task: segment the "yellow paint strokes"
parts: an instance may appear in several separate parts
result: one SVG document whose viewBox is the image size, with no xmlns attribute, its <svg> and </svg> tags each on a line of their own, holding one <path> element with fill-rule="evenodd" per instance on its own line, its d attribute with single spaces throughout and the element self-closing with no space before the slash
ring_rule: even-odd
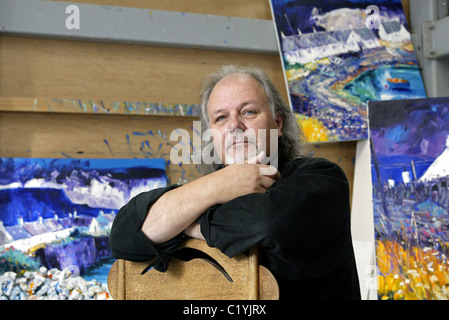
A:
<svg viewBox="0 0 449 320">
<path fill-rule="evenodd" d="M 302 129 L 308 142 L 310 143 L 321 142 L 329 142 L 331 137 L 331 133 L 329 131 L 324 125 L 324 124 L 317 119 L 313 118 L 300 114 L 295 114 L 298 123 Z"/>
<path fill-rule="evenodd" d="M 400 243 L 395 240 L 382 239 L 376 241 L 376 248 L 377 264 L 379 271 L 377 278 L 378 296 L 383 300 L 449 300 L 449 264 L 446 257 L 447 250 L 449 243 L 440 242 L 440 247 L 444 253 L 438 251 L 431 247 L 422 247 Z"/>
<path fill-rule="evenodd" d="M 294 81 L 302 79 L 306 77 L 310 74 L 310 71 L 302 68 L 292 68 L 288 70 L 286 70 L 286 73 L 287 79 L 289 83 Z"/>
</svg>

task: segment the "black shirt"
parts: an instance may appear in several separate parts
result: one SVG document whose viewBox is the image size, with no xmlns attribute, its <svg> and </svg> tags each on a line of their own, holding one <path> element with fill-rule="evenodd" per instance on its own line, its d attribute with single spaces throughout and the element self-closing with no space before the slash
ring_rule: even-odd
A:
<svg viewBox="0 0 449 320">
<path fill-rule="evenodd" d="M 330 161 L 319 158 L 301 158 L 285 163 L 280 161 L 279 168 L 282 178 L 276 182 L 263 194 L 251 194 L 239 197 L 221 205 L 216 205 L 210 208 L 197 219 L 201 226 L 201 231 L 209 246 L 216 247 L 229 257 L 246 252 L 256 244 L 259 248 L 261 263 L 271 271 L 278 281 L 281 299 L 360 299 L 359 285 L 350 231 L 350 213 L 348 180 L 340 167 Z M 155 268 L 163 272 L 167 269 L 171 254 L 183 239 L 181 234 L 161 245 L 153 246 L 140 229 L 149 208 L 162 194 L 178 186 L 170 186 L 139 194 L 120 210 L 114 221 L 110 236 L 110 245 L 115 258 L 136 261 L 146 261 L 158 257 Z"/>
</svg>

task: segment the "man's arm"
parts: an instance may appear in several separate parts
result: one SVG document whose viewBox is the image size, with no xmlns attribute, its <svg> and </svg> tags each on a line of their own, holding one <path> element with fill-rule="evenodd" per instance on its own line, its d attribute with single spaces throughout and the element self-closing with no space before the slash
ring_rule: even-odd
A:
<svg viewBox="0 0 449 320">
<path fill-rule="evenodd" d="M 201 240 L 205 240 L 205 239 L 201 232 L 201 227 L 199 223 L 197 222 L 193 222 L 188 228 L 184 230 L 184 234 L 192 238 L 193 238 Z"/>
<path fill-rule="evenodd" d="M 193 237 L 202 238 L 198 224 L 194 223 L 197 218 L 209 208 L 217 204 L 222 204 L 240 196 L 252 193 L 264 193 L 274 182 L 280 178 L 280 174 L 277 170 L 275 174 L 269 175 L 260 175 L 260 168 L 268 167 L 267 165 L 255 164 L 234 164 L 226 167 L 220 170 L 195 180 L 178 188 L 171 190 L 158 199 L 150 208 L 146 218 L 142 226 L 142 230 L 152 243 L 157 245 L 165 242 L 187 229 L 186 234 Z"/>
</svg>

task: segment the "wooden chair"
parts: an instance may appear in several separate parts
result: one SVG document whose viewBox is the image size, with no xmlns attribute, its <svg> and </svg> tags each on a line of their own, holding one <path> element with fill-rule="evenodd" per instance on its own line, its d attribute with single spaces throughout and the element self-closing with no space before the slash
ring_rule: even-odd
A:
<svg viewBox="0 0 449 320">
<path fill-rule="evenodd" d="M 259 300 L 274 300 L 279 299 L 279 290 L 276 280 L 269 270 L 259 264 L 257 249 L 251 249 L 248 256 L 243 254 L 230 258 L 223 254 L 218 249 L 209 247 L 205 241 L 190 239 L 181 245 L 180 254 L 171 260 L 168 270 L 164 273 L 159 272 L 152 268 L 142 275 L 141 273 L 148 266 L 149 262 L 133 262 L 118 259 L 113 264 L 108 275 L 108 285 L 111 296 L 117 300 L 234 300 L 238 299 Z"/>
</svg>

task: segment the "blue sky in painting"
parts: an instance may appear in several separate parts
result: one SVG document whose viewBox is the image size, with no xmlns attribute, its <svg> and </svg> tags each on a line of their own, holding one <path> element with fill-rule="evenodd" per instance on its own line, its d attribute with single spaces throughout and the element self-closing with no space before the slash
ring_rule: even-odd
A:
<svg viewBox="0 0 449 320">
<path fill-rule="evenodd" d="M 118 209 L 127 202 L 132 195 L 155 186 L 166 186 L 165 159 L 54 159 L 32 158 L 0 158 L 0 220 L 6 225 L 15 225 L 19 216 L 26 221 L 36 221 L 38 217 L 49 218 L 56 214 L 63 219 L 76 210 L 79 215 L 95 216 L 102 210 Z"/>
<path fill-rule="evenodd" d="M 154 161 L 146 159 L 80 159 L 22 158 L 0 158 L 0 185 L 5 185 L 14 182 L 19 182 L 23 183 L 33 178 L 42 178 L 51 179 L 52 175 L 58 173 L 55 179 L 59 181 L 64 178 L 71 172 L 76 169 L 81 169 L 88 172 L 95 172 L 100 175 L 109 174 L 113 174 L 117 178 L 121 176 L 131 178 L 158 176 L 165 175 L 165 164 L 162 159 L 154 159 Z"/>
<path fill-rule="evenodd" d="M 369 124 L 371 137 L 380 166 L 384 175 L 383 179 L 391 178 L 400 182 L 402 172 L 409 169 L 411 160 L 415 162 L 418 179 L 436 158 L 444 151 L 449 133 L 449 98 L 428 98 L 430 99 L 398 100 L 374 102 L 369 102 Z"/>
<path fill-rule="evenodd" d="M 400 155 L 411 156 L 417 156 L 433 158 L 439 155 L 444 148 L 449 131 L 449 98 L 430 98 L 426 99 L 404 100 L 396 100 L 377 102 L 374 101 L 369 103 L 369 114 L 371 134 L 374 142 L 377 154 L 385 156 L 396 156 Z"/>
<path fill-rule="evenodd" d="M 283 31 L 285 35 L 290 35 L 297 34 L 298 27 L 303 33 L 308 33 L 313 32 L 313 26 L 317 31 L 321 30 L 311 18 L 312 11 L 314 8 L 318 8 L 320 15 L 335 9 L 346 8 L 354 9 L 355 8 L 364 9 L 371 5 L 378 5 L 381 15 L 383 11 L 387 11 L 390 17 L 396 17 L 400 18 L 402 24 L 406 25 L 405 17 L 403 11 L 401 0 L 393 0 L 385 1 L 377 0 L 372 1 L 360 0 L 340 1 L 308 0 L 271 0 L 275 17 L 277 27 L 279 32 Z M 284 18 L 286 14 L 288 19 Z"/>
</svg>

